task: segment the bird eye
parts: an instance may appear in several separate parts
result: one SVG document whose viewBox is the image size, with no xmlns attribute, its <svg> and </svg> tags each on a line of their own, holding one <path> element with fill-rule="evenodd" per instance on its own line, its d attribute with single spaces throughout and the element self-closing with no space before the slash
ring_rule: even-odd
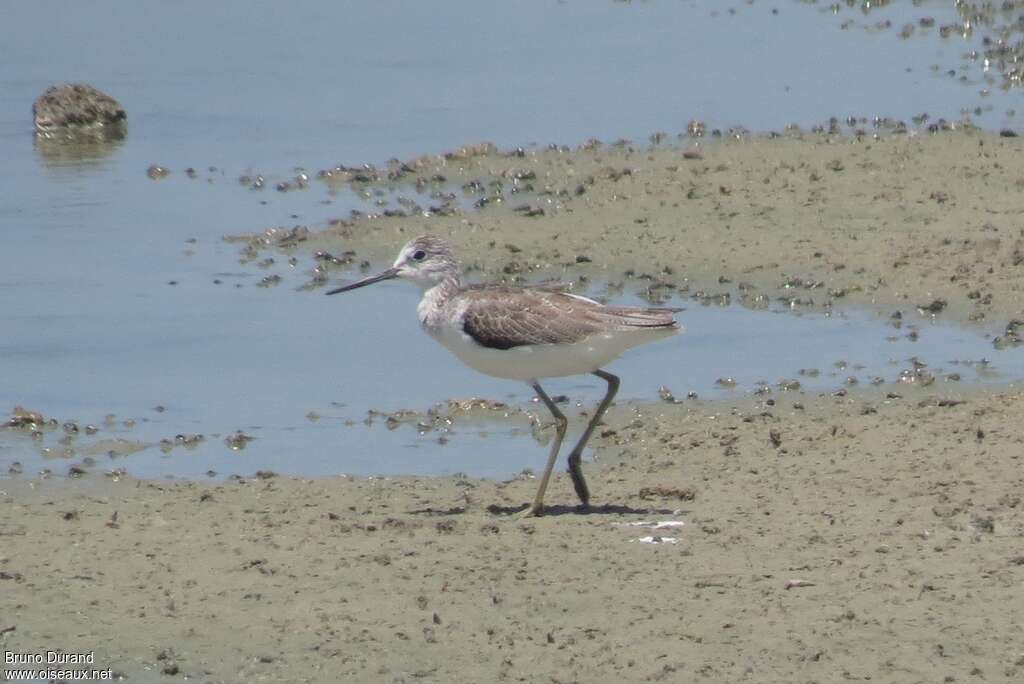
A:
<svg viewBox="0 0 1024 684">
<path fill-rule="evenodd" d="M 426 256 L 426 252 L 423 250 L 417 250 L 412 256 L 413 259 L 417 261 L 422 261 Z"/>
</svg>

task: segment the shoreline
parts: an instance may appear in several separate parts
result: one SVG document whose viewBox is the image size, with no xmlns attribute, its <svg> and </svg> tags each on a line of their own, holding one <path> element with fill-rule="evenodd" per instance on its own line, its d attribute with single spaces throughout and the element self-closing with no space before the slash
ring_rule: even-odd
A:
<svg viewBox="0 0 1024 684">
<path fill-rule="evenodd" d="M 500 677 L 616 673 L 632 681 L 654 677 L 665 662 L 680 672 L 735 679 L 754 665 L 731 654 L 772 648 L 752 674 L 760 681 L 783 681 L 810 666 L 826 681 L 846 673 L 908 675 L 930 680 L 981 668 L 992 676 L 1020 674 L 1012 653 L 987 635 L 1013 634 L 1018 620 L 1019 547 L 1021 438 L 1013 428 L 1024 414 L 1024 394 L 985 392 L 943 403 L 928 391 L 893 402 L 826 395 L 800 409 L 752 403 L 739 412 L 664 406 L 656 415 L 608 417 L 613 435 L 597 442 L 602 451 L 625 445 L 628 457 L 586 470 L 599 505 L 588 515 L 575 510 L 568 478 L 560 471 L 551 483 L 549 516 L 524 521 L 511 514 L 530 499 L 535 482 L 452 478 L 267 478 L 217 484 L 125 482 L 116 497 L 92 493 L 63 498 L 3 499 L 3 615 L 16 629 L 3 635 L 5 648 L 27 652 L 43 641 L 55 650 L 96 652 L 97 665 L 127 672 L 151 669 L 223 682 L 265 678 L 304 681 L 429 673 L 427 678 L 467 681 Z M 682 520 L 682 528 L 657 533 L 626 524 L 646 520 Z M 662 544 L 630 542 L 654 535 Z M 680 631 L 703 638 L 679 641 Z"/>
<path fill-rule="evenodd" d="M 548 516 L 525 520 L 514 515 L 532 499 L 536 483 L 526 476 L 503 481 L 461 477 L 337 478 L 256 477 L 224 482 L 105 481 L 0 481 L 0 645 L 10 652 L 95 653 L 95 667 L 152 678 L 197 678 L 203 681 L 759 681 L 1017 681 L 1024 673 L 1024 656 L 1014 638 L 1023 628 L 1024 469 L 1024 395 L 1019 378 L 998 387 L 941 382 L 665 402 L 621 402 L 592 440 L 599 461 L 583 465 L 596 507 L 580 513 L 562 461 L 548 489 Z M 725 289 L 751 299 L 787 297 L 798 311 L 854 306 L 906 312 L 934 308 L 937 319 L 995 331 L 1024 316 L 1024 176 L 1019 139 L 969 131 L 860 141 L 817 135 L 725 141 L 676 149 L 611 147 L 505 156 L 491 150 L 422 159 L 395 187 L 435 182 L 439 209 L 452 186 L 475 200 L 503 193 L 480 212 L 342 219 L 317 232 L 277 231 L 245 240 L 243 261 L 270 249 L 310 258 L 319 249 L 349 256 L 313 275 L 334 282 L 362 260 L 389 260 L 398 245 L 424 231 L 451 238 L 474 279 L 590 278 L 646 291 L 655 300 L 666 292 L 712 298 Z"/>
<path fill-rule="evenodd" d="M 846 305 L 873 310 L 935 308 L 941 318 L 998 332 L 1013 318 L 1024 318 L 1019 276 L 1024 267 L 1024 231 L 1014 223 L 1023 212 L 1015 202 L 1024 196 L 1024 175 L 1016 171 L 1015 157 L 1024 149 L 1021 139 L 972 129 L 864 139 L 820 134 L 732 139 L 692 138 L 680 145 L 636 148 L 626 145 L 500 153 L 490 144 L 467 146 L 448 154 L 425 156 L 404 163 L 396 181 L 383 172 L 360 175 L 349 171 L 321 181 L 360 191 L 384 190 L 413 197 L 405 216 L 377 214 L 333 220 L 327 227 L 303 227 L 299 234 L 280 229 L 230 238 L 249 247 L 245 260 L 265 250 L 347 252 L 346 264 L 323 266 L 327 275 L 363 260 L 387 262 L 402 243 L 420 233 L 433 232 L 452 241 L 472 277 L 513 283 L 551 277 L 572 281 L 597 277 L 684 296 L 729 291 L 814 310 Z M 495 198 L 494 183 L 502 184 L 501 202 L 493 201 L 480 210 L 463 211 L 441 201 L 429 217 L 413 213 L 432 209 L 418 202 L 412 189 L 438 177 L 437 189 L 465 187 L 463 200 Z"/>
<path fill-rule="evenodd" d="M 898 400 L 869 392 L 727 406 L 709 401 L 615 411 L 608 418 L 605 437 L 595 440 L 600 463 L 584 465 L 597 503 L 591 513 L 580 513 L 561 463 L 550 487 L 548 516 L 523 521 L 514 514 L 531 499 L 535 481 L 519 478 L 504 482 L 470 478 L 255 478 L 223 483 L 122 481 L 97 490 L 54 496 L 52 490 L 0 498 L 2 613 L 15 629 L 1 636 L 6 649 L 28 653 L 39 644 L 64 652 L 95 651 L 97 666 L 131 673 L 152 670 L 222 682 L 264 679 L 299 681 L 376 677 L 470 681 L 519 676 L 620 676 L 633 682 L 657 677 L 664 663 L 683 675 L 785 681 L 810 666 L 826 681 L 845 673 L 926 679 L 967 676 L 973 668 L 1012 679 L 1024 670 L 995 635 L 1014 634 L 1021 613 L 1017 586 L 1024 570 L 1017 542 L 1024 520 L 1020 499 L 1022 439 L 1013 428 L 1024 416 L 1024 393 L 1015 391 L 961 393 L 910 388 Z M 662 532 L 632 523 L 676 520 L 684 525 Z M 762 654 L 754 661 L 735 658 L 737 652 Z M 245 625 L 241 641 L 232 625 Z"/>
</svg>

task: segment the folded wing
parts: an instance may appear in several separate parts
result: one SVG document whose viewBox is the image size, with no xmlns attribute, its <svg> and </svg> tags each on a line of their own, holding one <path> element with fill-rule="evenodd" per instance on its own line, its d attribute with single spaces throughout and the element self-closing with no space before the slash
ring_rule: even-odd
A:
<svg viewBox="0 0 1024 684">
<path fill-rule="evenodd" d="M 613 333 L 675 327 L 674 313 L 681 309 L 606 306 L 585 297 L 547 289 L 522 289 L 502 287 L 489 287 L 466 291 L 460 297 L 460 306 L 465 306 L 462 320 L 463 331 L 481 346 L 496 349 L 510 349 L 518 346 L 548 344 L 572 344 L 597 333 Z"/>
</svg>

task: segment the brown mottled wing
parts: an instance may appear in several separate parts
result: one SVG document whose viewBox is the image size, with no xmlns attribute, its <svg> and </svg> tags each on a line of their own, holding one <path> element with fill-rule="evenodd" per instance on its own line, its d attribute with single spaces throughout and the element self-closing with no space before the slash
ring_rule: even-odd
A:
<svg viewBox="0 0 1024 684">
<path fill-rule="evenodd" d="M 520 346 L 579 342 L 597 332 L 614 332 L 647 328 L 670 328 L 675 325 L 672 315 L 674 309 L 654 309 L 627 307 L 607 307 L 588 299 L 552 290 L 521 289 L 501 287 L 490 287 L 470 290 L 461 295 L 466 306 L 463 318 L 463 330 L 481 346 L 497 349 L 509 349 Z"/>
</svg>

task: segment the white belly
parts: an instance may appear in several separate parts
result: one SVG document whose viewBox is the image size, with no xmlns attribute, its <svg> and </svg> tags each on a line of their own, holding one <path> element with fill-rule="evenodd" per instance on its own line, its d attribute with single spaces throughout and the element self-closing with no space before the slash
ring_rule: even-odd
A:
<svg viewBox="0 0 1024 684">
<path fill-rule="evenodd" d="M 458 328 L 446 325 L 436 329 L 424 327 L 428 333 L 453 353 L 464 363 L 479 372 L 496 377 L 526 381 L 590 373 L 601 368 L 632 347 L 675 335 L 680 329 L 653 329 L 594 335 L 581 342 L 570 344 L 546 344 L 514 347 L 506 350 L 494 349 L 481 346 Z"/>
</svg>

